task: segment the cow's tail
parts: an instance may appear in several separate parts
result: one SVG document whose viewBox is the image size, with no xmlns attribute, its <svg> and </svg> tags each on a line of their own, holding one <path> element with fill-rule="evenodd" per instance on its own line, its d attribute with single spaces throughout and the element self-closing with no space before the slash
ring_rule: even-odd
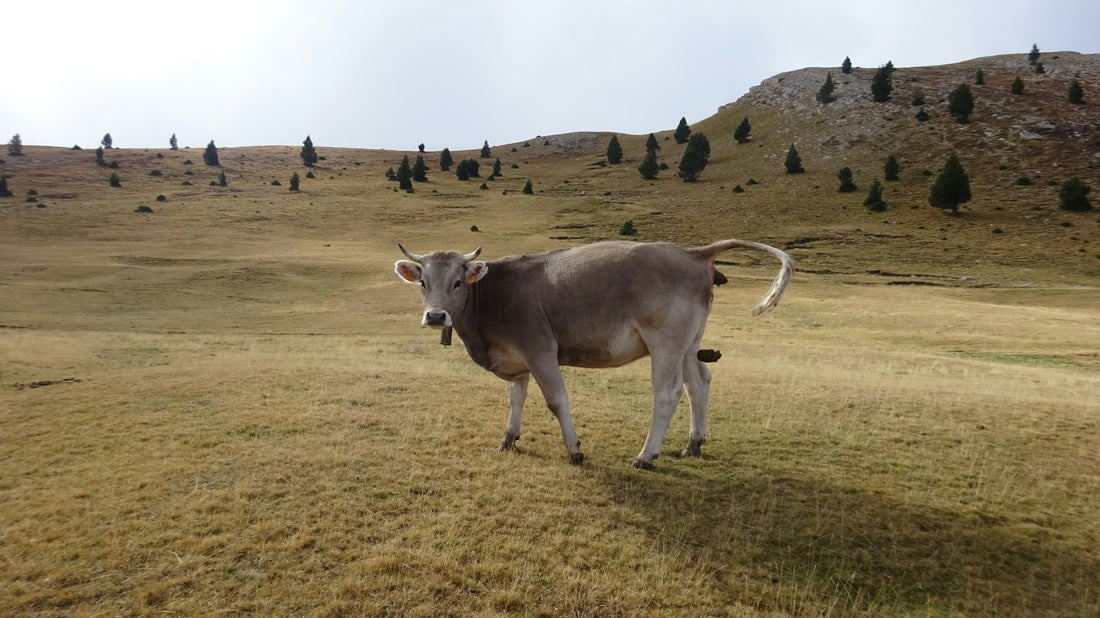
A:
<svg viewBox="0 0 1100 618">
<path fill-rule="evenodd" d="M 795 268 L 794 262 L 790 255 L 779 249 L 759 243 L 735 239 L 728 239 L 694 249 L 695 252 L 709 260 L 711 268 L 714 269 L 714 260 L 720 254 L 733 248 L 744 248 L 764 251 L 770 253 L 781 261 L 781 266 L 780 270 L 767 294 L 752 310 L 752 315 L 756 317 L 762 316 L 777 306 L 789 282 Z"/>
</svg>

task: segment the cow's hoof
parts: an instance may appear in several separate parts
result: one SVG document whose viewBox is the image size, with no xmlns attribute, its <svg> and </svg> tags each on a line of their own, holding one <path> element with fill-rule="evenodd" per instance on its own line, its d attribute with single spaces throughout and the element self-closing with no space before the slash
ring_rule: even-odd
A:
<svg viewBox="0 0 1100 618">
<path fill-rule="evenodd" d="M 515 442 L 519 439 L 519 436 L 513 434 L 507 433 L 500 444 L 499 449 L 502 451 L 507 451 L 516 450 Z"/>
<path fill-rule="evenodd" d="M 579 466 L 583 464 L 584 458 L 583 453 L 578 452 L 570 454 L 570 464 L 572 465 Z"/>
<path fill-rule="evenodd" d="M 633 460 L 632 467 L 645 470 L 655 470 L 655 465 L 653 461 L 645 461 L 640 458 Z"/>
<path fill-rule="evenodd" d="M 706 440 L 698 440 L 700 441 L 691 440 L 681 453 L 681 457 L 701 457 L 701 446 Z"/>
</svg>

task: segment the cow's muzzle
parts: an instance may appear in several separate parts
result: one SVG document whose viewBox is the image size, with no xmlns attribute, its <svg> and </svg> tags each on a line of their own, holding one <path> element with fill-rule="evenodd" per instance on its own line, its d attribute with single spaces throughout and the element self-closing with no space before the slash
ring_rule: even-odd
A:
<svg viewBox="0 0 1100 618">
<path fill-rule="evenodd" d="M 426 310 L 423 316 L 422 326 L 440 329 L 452 326 L 452 322 L 451 317 L 447 311 L 439 310 Z"/>
</svg>

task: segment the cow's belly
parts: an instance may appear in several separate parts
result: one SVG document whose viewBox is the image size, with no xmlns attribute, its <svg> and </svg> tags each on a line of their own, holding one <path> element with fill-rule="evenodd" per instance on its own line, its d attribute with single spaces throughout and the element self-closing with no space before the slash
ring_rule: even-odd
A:
<svg viewBox="0 0 1100 618">
<path fill-rule="evenodd" d="M 603 368 L 618 367 L 647 356 L 650 352 L 641 337 L 632 329 L 624 329 L 608 340 L 598 341 L 565 342 L 560 343 L 558 358 L 559 365 L 587 368 Z"/>
</svg>

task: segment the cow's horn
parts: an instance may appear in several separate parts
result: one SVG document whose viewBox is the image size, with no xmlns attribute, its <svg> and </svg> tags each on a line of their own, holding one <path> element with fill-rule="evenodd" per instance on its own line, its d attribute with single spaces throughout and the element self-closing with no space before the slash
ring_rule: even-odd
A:
<svg viewBox="0 0 1100 618">
<path fill-rule="evenodd" d="M 416 254 L 412 253 L 405 248 L 399 243 L 398 245 L 403 254 L 407 256 L 410 259 L 418 263 L 422 263 L 423 256 Z"/>
<path fill-rule="evenodd" d="M 483 248 L 479 247 L 472 252 L 463 256 L 464 260 L 467 262 L 471 261 L 479 255 Z"/>
</svg>

